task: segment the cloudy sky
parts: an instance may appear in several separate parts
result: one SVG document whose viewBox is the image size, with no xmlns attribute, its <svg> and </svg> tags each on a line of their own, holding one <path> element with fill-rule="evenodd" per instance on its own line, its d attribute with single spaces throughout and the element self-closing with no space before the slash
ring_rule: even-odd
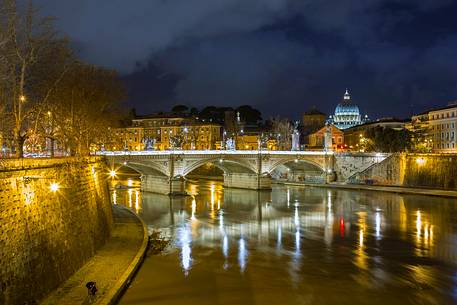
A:
<svg viewBox="0 0 457 305">
<path fill-rule="evenodd" d="M 198 107 L 209 105 L 236 105 L 250 104 L 260 109 L 266 117 L 277 114 L 298 118 L 300 113 L 314 106 L 329 114 L 341 99 L 346 87 L 350 89 L 354 100 L 364 112 L 373 117 L 397 116 L 405 117 L 431 107 L 445 105 L 457 97 L 457 1 L 451 0 L 178 0 L 36 0 L 43 14 L 56 16 L 58 28 L 72 39 L 74 48 L 82 58 L 92 63 L 117 69 L 125 81 L 130 95 L 128 103 L 142 113 L 169 109 L 172 105 L 180 103 Z"/>
</svg>

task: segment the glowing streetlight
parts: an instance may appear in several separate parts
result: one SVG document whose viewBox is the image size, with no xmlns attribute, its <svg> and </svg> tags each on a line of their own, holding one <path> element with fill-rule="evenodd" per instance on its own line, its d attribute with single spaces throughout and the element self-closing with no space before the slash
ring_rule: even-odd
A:
<svg viewBox="0 0 457 305">
<path fill-rule="evenodd" d="M 21 102 L 25 102 L 26 100 L 25 96 L 24 95 L 20 95 L 19 99 Z"/>
<path fill-rule="evenodd" d="M 52 182 L 50 185 L 50 190 L 55 193 L 56 192 L 58 191 L 60 187 L 58 183 L 56 182 Z"/>
<path fill-rule="evenodd" d="M 109 174 L 110 176 L 110 177 L 114 178 L 116 175 L 116 171 L 114 170 L 110 170 Z"/>
<path fill-rule="evenodd" d="M 417 157 L 419 158 L 416 158 L 416 163 L 420 166 L 424 165 L 426 162 L 427 161 L 423 158 L 421 157 Z"/>
</svg>

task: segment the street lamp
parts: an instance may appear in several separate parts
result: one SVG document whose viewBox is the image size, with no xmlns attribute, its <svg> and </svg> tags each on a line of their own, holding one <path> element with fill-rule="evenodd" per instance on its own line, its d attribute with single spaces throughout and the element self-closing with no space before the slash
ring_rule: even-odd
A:
<svg viewBox="0 0 457 305">
<path fill-rule="evenodd" d="M 184 144 L 187 145 L 188 139 L 188 128 L 186 127 L 185 126 L 183 130 L 185 134 L 185 142 Z M 184 149 L 184 145 L 183 144 L 183 149 Z"/>
<path fill-rule="evenodd" d="M 226 146 L 226 137 L 227 133 L 224 129 L 223 133 L 223 137 L 221 145 L 221 150 L 225 148 L 226 149 L 227 149 Z"/>
<path fill-rule="evenodd" d="M 58 183 L 56 182 L 52 182 L 50 185 L 50 190 L 54 193 L 58 191 L 60 187 Z"/>
<path fill-rule="evenodd" d="M 422 158 L 423 157 L 419 157 L 417 158 L 416 159 L 416 163 L 420 166 L 424 165 L 426 163 L 426 159 Z"/>
</svg>

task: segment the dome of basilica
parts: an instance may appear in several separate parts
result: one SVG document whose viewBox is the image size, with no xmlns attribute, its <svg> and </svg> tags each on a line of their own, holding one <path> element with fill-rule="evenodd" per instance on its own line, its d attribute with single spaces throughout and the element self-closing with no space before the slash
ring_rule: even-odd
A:
<svg viewBox="0 0 457 305">
<path fill-rule="evenodd" d="M 335 111 L 335 115 L 342 115 L 346 114 L 355 115 L 359 115 L 360 113 L 359 107 L 351 102 L 351 101 L 350 97 L 349 99 L 344 99 L 343 101 L 336 106 Z M 347 90 L 346 93 L 344 96 L 346 98 L 346 97 L 348 94 Z"/>
<path fill-rule="evenodd" d="M 339 103 L 335 109 L 334 115 L 331 117 L 330 122 L 340 129 L 346 129 L 363 123 L 359 108 L 358 106 L 352 103 L 351 97 L 347 89 L 343 97 L 343 101 Z"/>
</svg>

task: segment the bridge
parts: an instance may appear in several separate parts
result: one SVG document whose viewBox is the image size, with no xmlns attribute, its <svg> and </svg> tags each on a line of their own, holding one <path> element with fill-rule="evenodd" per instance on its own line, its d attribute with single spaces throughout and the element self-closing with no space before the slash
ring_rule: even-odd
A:
<svg viewBox="0 0 457 305">
<path fill-rule="evenodd" d="M 224 172 L 224 186 L 228 187 L 260 190 L 271 189 L 271 184 L 274 179 L 280 180 L 286 177 L 309 183 L 326 183 L 338 179 L 342 181 L 352 175 L 372 165 L 385 159 L 388 155 L 374 154 L 336 154 L 330 151 L 271 151 L 255 150 L 251 151 L 205 150 L 177 150 L 173 151 L 107 151 L 100 153 L 106 156 L 108 165 L 113 168 L 125 166 L 133 169 L 142 174 L 142 190 L 158 193 L 174 195 L 179 194 L 185 194 L 185 188 L 186 176 L 203 165 L 210 163 Z"/>
</svg>

